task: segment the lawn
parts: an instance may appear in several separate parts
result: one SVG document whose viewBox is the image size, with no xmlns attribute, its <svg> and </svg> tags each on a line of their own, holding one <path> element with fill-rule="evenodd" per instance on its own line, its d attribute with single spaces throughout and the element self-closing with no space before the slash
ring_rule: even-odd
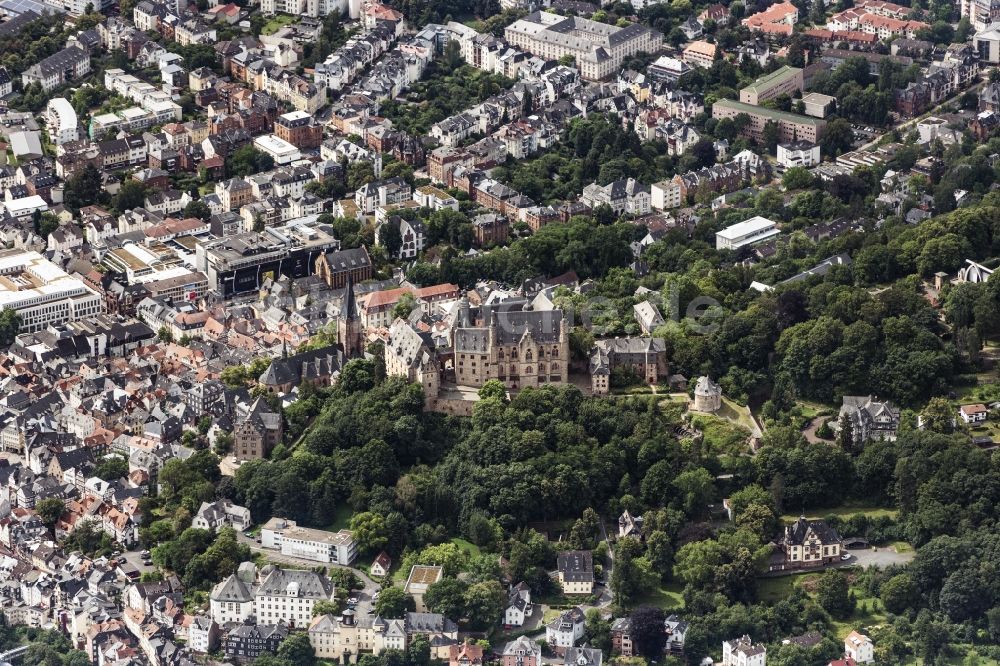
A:
<svg viewBox="0 0 1000 666">
<path fill-rule="evenodd" d="M 750 428 L 726 418 L 721 418 L 716 416 L 698 414 L 692 418 L 692 424 L 703 432 L 706 450 L 720 453 L 739 454 L 746 450 L 746 443 L 750 435 Z M 725 406 L 720 412 L 726 410 Z"/>
<path fill-rule="evenodd" d="M 800 400 L 795 403 L 799 408 L 801 415 L 805 418 L 810 419 L 814 418 L 822 413 L 829 414 L 835 410 L 830 406 L 819 403 L 801 400 Z"/>
<path fill-rule="evenodd" d="M 820 509 L 810 512 L 805 516 L 809 519 L 821 519 L 826 517 L 833 516 L 846 519 L 856 515 L 863 514 L 871 518 L 886 517 L 895 518 L 898 514 L 897 510 L 867 505 L 848 504 L 837 507 L 826 509 Z M 796 521 L 800 516 L 797 514 L 786 514 L 781 517 L 782 521 L 790 523 Z"/>
<path fill-rule="evenodd" d="M 277 15 L 270 19 L 264 26 L 261 31 L 263 35 L 270 35 L 278 31 L 282 27 L 293 23 L 296 21 L 296 17 L 289 15 Z"/>
<path fill-rule="evenodd" d="M 834 619 L 832 623 L 835 635 L 840 641 L 853 630 L 884 623 L 887 618 L 880 600 L 867 596 L 862 588 L 852 586 L 851 590 L 857 600 L 856 610 L 850 616 L 842 620 Z M 790 596 L 795 588 L 807 584 L 811 588 L 822 574 L 818 573 L 806 573 L 802 574 L 758 579 L 758 595 L 761 601 L 772 604 Z"/>
<path fill-rule="evenodd" d="M 665 585 L 661 585 L 654 589 L 651 589 L 648 594 L 644 595 L 637 600 L 636 605 L 650 605 L 658 607 L 668 611 L 675 610 L 682 610 L 684 607 L 684 602 L 682 594 L 683 586 L 677 583 L 672 583 Z"/>
<path fill-rule="evenodd" d="M 468 541 L 457 537 L 454 537 L 449 541 L 468 553 L 473 557 L 480 555 L 480 548 Z"/>
<path fill-rule="evenodd" d="M 324 529 L 335 532 L 343 529 L 348 529 L 349 527 L 350 520 L 353 514 L 352 508 L 345 504 L 339 506 L 335 511 L 331 523 Z"/>
</svg>

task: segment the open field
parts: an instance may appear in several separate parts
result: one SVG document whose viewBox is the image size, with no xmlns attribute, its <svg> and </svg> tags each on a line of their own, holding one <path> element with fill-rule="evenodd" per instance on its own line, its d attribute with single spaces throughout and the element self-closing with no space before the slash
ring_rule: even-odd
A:
<svg viewBox="0 0 1000 666">
<path fill-rule="evenodd" d="M 898 515 L 898 511 L 894 509 L 858 504 L 847 504 L 827 509 L 818 509 L 810 511 L 806 513 L 806 518 L 811 519 L 820 519 L 831 516 L 835 516 L 839 518 L 850 518 L 854 516 L 862 514 L 872 518 L 883 517 L 889 517 L 894 518 Z M 780 517 L 783 522 L 791 523 L 799 518 L 800 514 L 785 514 Z"/>
</svg>

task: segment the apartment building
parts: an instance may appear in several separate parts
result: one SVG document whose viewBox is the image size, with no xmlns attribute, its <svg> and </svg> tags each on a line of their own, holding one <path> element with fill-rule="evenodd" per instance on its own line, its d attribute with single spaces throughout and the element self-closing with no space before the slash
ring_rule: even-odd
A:
<svg viewBox="0 0 1000 666">
<path fill-rule="evenodd" d="M 724 99 L 716 102 L 712 109 L 713 118 L 719 119 L 726 118 L 732 119 L 744 113 L 751 120 L 742 132 L 744 136 L 762 141 L 765 125 L 769 122 L 776 122 L 780 131 L 779 140 L 785 142 L 800 140 L 816 143 L 826 122 L 822 119 L 769 109 L 731 100 Z"/>
<path fill-rule="evenodd" d="M 803 73 L 801 69 L 788 66 L 783 66 L 777 70 L 759 78 L 750 85 L 740 90 L 740 102 L 752 105 L 760 105 L 762 102 L 776 98 L 783 94 L 792 97 L 795 92 L 801 92 L 803 88 Z"/>
<path fill-rule="evenodd" d="M 663 34 L 637 23 L 621 28 L 578 17 L 566 17 L 546 12 L 534 12 L 505 28 L 505 38 L 511 44 L 547 60 L 557 60 L 565 56 L 573 57 L 583 78 L 591 80 L 602 80 L 619 72 L 624 59 L 640 51 L 655 54 L 663 43 Z"/>
</svg>

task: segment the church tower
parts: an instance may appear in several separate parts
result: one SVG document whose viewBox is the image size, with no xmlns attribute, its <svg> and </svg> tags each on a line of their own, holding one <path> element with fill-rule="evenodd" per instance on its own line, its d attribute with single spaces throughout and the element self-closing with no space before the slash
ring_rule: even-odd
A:
<svg viewBox="0 0 1000 666">
<path fill-rule="evenodd" d="M 338 340 L 343 350 L 345 357 L 350 358 L 360 356 L 364 353 L 362 324 L 358 310 L 353 288 L 353 278 L 348 273 L 344 302 L 338 324 Z"/>
</svg>

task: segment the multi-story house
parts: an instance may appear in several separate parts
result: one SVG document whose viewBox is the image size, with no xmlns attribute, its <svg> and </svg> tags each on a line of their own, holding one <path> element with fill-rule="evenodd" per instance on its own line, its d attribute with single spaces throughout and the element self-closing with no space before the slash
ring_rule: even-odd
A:
<svg viewBox="0 0 1000 666">
<path fill-rule="evenodd" d="M 855 444 L 860 446 L 874 439 L 894 440 L 900 423 L 900 413 L 899 408 L 887 401 L 880 401 L 874 396 L 844 396 L 839 419 L 835 427 L 839 428 L 844 421 L 850 424 L 852 438 Z"/>
<path fill-rule="evenodd" d="M 46 58 L 25 70 L 22 76 L 22 84 L 25 88 L 33 83 L 37 83 L 47 92 L 67 83 L 77 80 L 91 71 L 91 60 L 89 52 L 73 45 Z"/>
<path fill-rule="evenodd" d="M 273 411 L 263 397 L 259 397 L 247 408 L 238 408 L 238 416 L 233 435 L 234 440 L 233 445 L 234 453 L 239 459 L 246 460 L 264 459 L 281 440 L 283 432 L 281 415 Z"/>
<path fill-rule="evenodd" d="M 842 540 L 836 530 L 822 521 L 810 521 L 801 517 L 791 525 L 786 526 L 777 544 L 784 557 L 782 562 L 772 564 L 772 569 L 800 568 L 805 567 L 817 567 L 839 560 L 842 552 Z"/>
</svg>

